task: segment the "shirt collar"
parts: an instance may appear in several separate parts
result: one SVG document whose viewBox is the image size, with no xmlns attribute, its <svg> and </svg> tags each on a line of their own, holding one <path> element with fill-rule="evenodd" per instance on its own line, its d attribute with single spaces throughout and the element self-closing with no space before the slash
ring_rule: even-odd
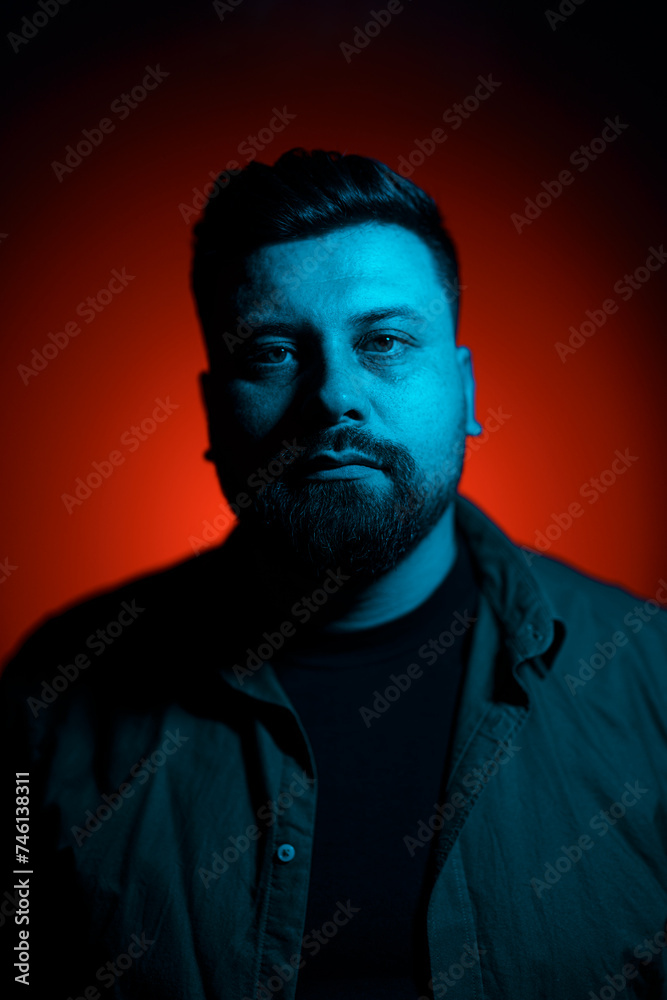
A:
<svg viewBox="0 0 667 1000">
<path fill-rule="evenodd" d="M 527 660 L 538 673 L 549 667 L 564 637 L 564 624 L 558 616 L 550 599 L 533 572 L 524 553 L 506 534 L 473 503 L 462 495 L 456 495 L 455 514 L 458 529 L 468 546 L 477 582 L 493 613 L 496 624 L 501 633 L 500 640 L 512 653 L 513 667 Z M 260 668 L 248 672 L 243 662 L 237 660 L 237 664 L 227 663 L 221 668 L 221 676 L 234 689 L 266 702 L 291 707 L 269 660 L 264 662 Z M 243 532 L 237 527 L 222 547 L 222 555 L 226 548 L 233 561 L 243 548 Z"/>
<path fill-rule="evenodd" d="M 458 527 L 468 543 L 479 585 L 494 612 L 503 633 L 504 641 L 514 653 L 517 662 L 541 656 L 546 666 L 550 665 L 564 637 L 564 625 L 548 595 L 533 572 L 525 553 L 492 521 L 478 507 L 465 497 L 457 495 L 455 508 Z"/>
</svg>

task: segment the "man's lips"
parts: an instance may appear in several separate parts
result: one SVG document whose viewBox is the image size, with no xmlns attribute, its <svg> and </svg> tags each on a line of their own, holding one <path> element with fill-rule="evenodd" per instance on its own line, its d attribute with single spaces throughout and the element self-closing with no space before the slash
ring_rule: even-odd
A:
<svg viewBox="0 0 667 1000">
<path fill-rule="evenodd" d="M 380 464 L 374 460 L 358 453 L 348 452 L 327 453 L 323 452 L 312 456 L 301 464 L 301 471 L 305 474 L 326 470 L 342 469 L 351 466 L 364 466 L 373 469 L 381 469 Z"/>
</svg>

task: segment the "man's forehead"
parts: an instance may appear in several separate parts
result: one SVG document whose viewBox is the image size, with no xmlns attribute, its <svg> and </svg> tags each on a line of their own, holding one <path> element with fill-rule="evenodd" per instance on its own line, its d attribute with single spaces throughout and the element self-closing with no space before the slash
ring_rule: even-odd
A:
<svg viewBox="0 0 667 1000">
<path fill-rule="evenodd" d="M 252 307 L 254 312 L 269 313 L 279 304 L 282 313 L 296 309 L 305 301 L 314 300 L 323 306 L 344 303 L 349 309 L 359 311 L 372 300 L 376 307 L 390 300 L 401 301 L 407 298 L 416 309 L 419 301 L 443 294 L 431 251 L 417 235 L 399 225 L 370 223 L 346 228 L 321 236 L 262 247 L 246 260 L 247 281 L 237 291 L 237 305 L 242 309 Z"/>
<path fill-rule="evenodd" d="M 417 258 L 420 266 L 427 260 L 435 271 L 431 250 L 419 236 L 398 224 L 370 222 L 337 229 L 321 236 L 304 238 L 265 246 L 256 251 L 248 258 L 246 267 L 249 275 L 277 277 L 297 270 L 305 277 L 310 277 L 314 280 L 326 280 L 327 275 L 360 269 L 379 274 L 396 269 Z"/>
</svg>

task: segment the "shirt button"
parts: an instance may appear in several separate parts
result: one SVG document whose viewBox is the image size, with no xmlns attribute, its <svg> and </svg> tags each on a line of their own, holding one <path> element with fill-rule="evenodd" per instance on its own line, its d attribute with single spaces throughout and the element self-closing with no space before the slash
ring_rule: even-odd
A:
<svg viewBox="0 0 667 1000">
<path fill-rule="evenodd" d="M 291 861 L 295 856 L 295 848 L 291 844 L 285 843 L 279 846 L 277 850 L 277 856 L 280 861 L 285 863 Z"/>
</svg>

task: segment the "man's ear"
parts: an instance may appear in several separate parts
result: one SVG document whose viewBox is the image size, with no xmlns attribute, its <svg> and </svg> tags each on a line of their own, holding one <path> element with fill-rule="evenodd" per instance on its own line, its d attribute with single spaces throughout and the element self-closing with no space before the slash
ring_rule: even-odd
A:
<svg viewBox="0 0 667 1000">
<path fill-rule="evenodd" d="M 215 380 L 210 371 L 204 371 L 199 374 L 199 385 L 201 397 L 207 420 L 209 447 L 204 453 L 205 460 L 214 461 L 214 456 L 217 433 L 221 425 L 219 417 L 220 417 L 216 403 L 219 398 L 219 394 L 215 392 Z"/>
<path fill-rule="evenodd" d="M 466 435 L 476 436 L 483 433 L 483 428 L 475 418 L 475 381 L 473 372 L 471 352 L 466 346 L 458 346 L 456 350 L 458 364 L 463 386 L 466 411 Z"/>
<path fill-rule="evenodd" d="M 209 412 L 209 405 L 211 385 L 211 375 L 210 371 L 204 371 L 199 374 L 199 385 L 202 402 L 207 413 Z"/>
</svg>

